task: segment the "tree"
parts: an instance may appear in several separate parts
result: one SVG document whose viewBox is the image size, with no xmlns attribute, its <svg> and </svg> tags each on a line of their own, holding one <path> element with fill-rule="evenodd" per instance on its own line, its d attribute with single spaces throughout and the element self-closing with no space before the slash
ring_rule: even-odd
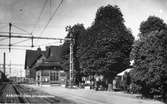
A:
<svg viewBox="0 0 167 104">
<path fill-rule="evenodd" d="M 72 34 L 74 39 L 73 52 L 74 67 L 74 69 L 75 75 L 74 73 L 75 77 L 74 75 L 75 79 L 75 82 L 78 86 L 79 84 L 79 83 L 81 80 L 81 72 L 79 60 L 79 53 L 80 55 L 79 50 L 82 39 L 82 35 L 85 30 L 84 26 L 82 25 L 84 24 L 76 24 L 78 25 L 74 25 L 71 29 L 72 29 Z"/>
<path fill-rule="evenodd" d="M 142 22 L 140 29 L 141 35 L 142 36 L 144 36 L 144 38 L 142 37 L 136 42 L 132 50 L 131 54 L 131 58 L 134 59 L 134 65 L 135 71 L 134 69 L 131 73 L 131 75 L 133 82 L 141 88 L 140 91 L 143 95 L 143 96 L 150 97 L 154 97 L 154 95 L 160 95 L 164 98 L 162 99 L 167 99 L 166 92 L 167 94 L 167 87 L 166 89 L 167 83 L 167 45 L 166 47 L 167 41 L 167 31 L 166 24 L 160 19 L 155 17 L 150 17 L 146 20 L 148 21 Z M 150 22 L 150 18 L 152 18 L 153 21 Z M 157 22 L 157 21 L 161 21 L 162 22 Z"/>
<path fill-rule="evenodd" d="M 149 16 L 147 20 L 148 21 L 143 21 L 140 26 L 140 30 L 141 34 L 139 34 L 140 38 L 147 37 L 148 34 L 153 31 L 157 31 L 155 30 L 159 31 L 165 28 L 167 28 L 166 25 L 162 19 L 158 17 L 153 16 Z"/>
<path fill-rule="evenodd" d="M 71 29 L 75 39 L 75 43 L 78 43 L 74 45 L 74 60 L 77 59 L 75 62 L 76 67 L 80 67 L 79 68 L 84 75 L 86 75 L 103 74 L 106 80 L 111 81 L 115 76 L 118 73 L 129 67 L 129 56 L 132 46 L 134 38 L 131 33 L 130 30 L 128 30 L 124 24 L 124 21 L 123 16 L 120 10 L 117 6 L 108 5 L 103 7 L 100 7 L 97 11 L 95 20 L 93 23 L 90 27 L 86 29 L 81 25 L 74 25 Z M 69 54 L 69 48 L 66 48 L 64 52 Z M 65 42 L 63 46 L 66 47 L 67 43 Z M 67 55 L 63 55 L 63 57 L 65 56 Z M 69 36 L 69 34 L 66 35 Z M 76 63 L 79 62 L 78 64 Z"/>
<path fill-rule="evenodd" d="M 112 80 L 116 74 L 122 71 L 128 67 L 129 65 L 129 54 L 131 50 L 131 46 L 133 43 L 134 38 L 133 37 L 131 33 L 126 27 L 124 24 L 124 21 L 123 16 L 119 8 L 115 6 L 108 5 L 104 7 L 100 7 L 97 11 L 95 20 L 91 27 L 86 31 L 89 35 L 89 40 L 91 40 L 90 45 L 91 43 L 91 47 L 81 58 L 86 61 L 80 62 L 83 63 L 84 68 L 87 72 L 89 71 L 95 73 L 99 73 L 104 74 L 105 78 L 108 80 L 112 81 Z"/>
</svg>

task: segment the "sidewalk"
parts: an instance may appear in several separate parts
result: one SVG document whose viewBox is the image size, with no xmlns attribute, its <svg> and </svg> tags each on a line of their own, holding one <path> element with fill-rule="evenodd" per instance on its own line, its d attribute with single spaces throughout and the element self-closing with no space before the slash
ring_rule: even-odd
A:
<svg viewBox="0 0 167 104">
<path fill-rule="evenodd" d="M 52 95 L 57 96 L 74 101 L 75 102 L 78 104 L 165 104 L 161 102 L 155 100 L 145 99 L 136 98 L 137 95 L 126 94 L 122 92 L 104 91 L 84 90 L 86 89 L 76 89 L 64 88 L 60 86 L 42 86 L 28 85 L 28 86 L 33 88 L 39 90 L 46 92 Z"/>
</svg>

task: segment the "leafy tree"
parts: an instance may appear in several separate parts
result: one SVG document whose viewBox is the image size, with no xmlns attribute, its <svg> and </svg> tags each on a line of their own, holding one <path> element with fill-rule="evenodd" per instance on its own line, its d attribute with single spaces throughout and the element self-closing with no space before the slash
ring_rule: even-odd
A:
<svg viewBox="0 0 167 104">
<path fill-rule="evenodd" d="M 140 30 L 141 34 L 139 34 L 140 38 L 147 37 L 148 34 L 153 31 L 157 31 L 155 30 L 159 31 L 167 27 L 166 26 L 166 25 L 162 19 L 158 17 L 153 16 L 149 16 L 151 17 L 148 17 L 147 21 L 143 21 L 140 26 Z"/>
<path fill-rule="evenodd" d="M 96 13 L 95 24 L 97 24 L 102 21 L 104 22 L 105 21 L 108 23 L 115 25 L 118 24 L 116 25 L 121 24 L 124 22 L 123 15 L 120 10 L 121 9 L 117 7 L 119 6 L 115 6 L 107 5 L 108 6 L 103 6 L 98 9 Z"/>
<path fill-rule="evenodd" d="M 166 93 L 167 93 L 167 50 L 167 45 L 166 47 L 167 41 L 167 30 L 166 25 L 161 19 L 154 17 L 153 21 L 150 22 L 150 18 L 152 18 L 153 17 L 149 17 L 146 22 L 142 22 L 141 28 L 140 26 L 141 35 L 146 37 L 139 38 L 141 39 L 137 41 L 136 41 L 132 50 L 131 54 L 131 58 L 134 59 L 134 66 L 135 70 L 132 71 L 131 74 L 133 82 L 137 85 L 142 94 L 147 97 L 154 97 L 154 95 L 160 95 L 164 98 L 162 99 L 167 99 Z M 161 21 L 162 22 L 158 22 L 158 25 L 154 25 L 157 24 L 157 21 Z M 145 24 L 146 26 L 143 25 Z M 146 27 L 148 28 L 143 28 Z"/>
<path fill-rule="evenodd" d="M 87 60 L 82 62 L 85 70 L 88 72 L 98 73 L 102 73 L 104 74 L 106 79 L 111 81 L 116 74 L 122 71 L 128 67 L 129 65 L 129 54 L 131 50 L 131 46 L 133 42 L 134 39 L 131 33 L 126 27 L 124 24 L 124 21 L 123 16 L 119 8 L 115 6 L 108 5 L 104 7 L 100 7 L 97 11 L 95 20 L 93 24 L 87 31 L 89 35 L 89 40 L 91 40 L 90 45 L 91 43 L 91 48 L 81 57 L 83 60 Z"/>
<path fill-rule="evenodd" d="M 75 82 L 78 86 L 79 84 L 79 83 L 81 80 L 81 72 L 79 60 L 79 56 L 80 52 L 79 54 L 80 45 L 82 40 L 82 35 L 85 30 L 84 26 L 82 25 L 84 24 L 76 24 L 78 25 L 74 25 L 71 29 L 72 29 L 73 39 L 74 37 L 73 53 L 74 67 L 75 75 L 74 73 L 75 77 Z"/>
<path fill-rule="evenodd" d="M 71 27 L 71 31 L 75 39 L 75 43 L 78 43 L 74 45 L 74 57 L 75 64 L 77 68 L 75 69 L 81 69 L 81 73 L 82 71 L 84 75 L 94 75 L 95 73 L 102 74 L 103 74 L 106 79 L 106 80 L 111 81 L 115 76 L 118 73 L 129 67 L 129 56 L 132 46 L 134 38 L 131 33 L 130 30 L 128 30 L 124 24 L 124 21 L 123 16 L 120 10 L 117 6 L 116 6 L 109 5 L 100 7 L 97 11 L 95 20 L 93 23 L 89 28 L 85 29 L 82 25 L 78 24 Z M 65 57 L 69 55 L 69 48 L 65 48 L 64 52 L 63 57 Z M 70 43 L 65 42 L 63 46 L 63 47 L 67 47 Z M 69 36 L 69 33 L 66 35 Z M 67 58 L 64 59 L 68 60 L 68 58 L 66 59 Z"/>
</svg>

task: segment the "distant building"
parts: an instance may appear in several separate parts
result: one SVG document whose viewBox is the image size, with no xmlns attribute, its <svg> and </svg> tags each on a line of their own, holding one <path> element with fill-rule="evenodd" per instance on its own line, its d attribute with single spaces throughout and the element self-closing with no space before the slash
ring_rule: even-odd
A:
<svg viewBox="0 0 167 104">
<path fill-rule="evenodd" d="M 26 53 L 26 59 L 25 63 L 26 77 L 27 78 L 31 79 L 31 82 L 33 79 L 36 83 L 41 84 L 48 84 L 61 83 L 65 83 L 66 78 L 66 74 L 63 69 L 60 62 L 61 62 L 60 53 L 61 55 L 61 47 L 59 46 L 48 46 L 50 47 L 46 47 L 46 51 L 41 51 L 41 50 L 39 47 L 37 51 L 31 50 L 27 50 Z"/>
<path fill-rule="evenodd" d="M 117 74 L 115 77 L 115 79 L 113 80 L 113 88 L 115 91 L 116 89 L 123 89 L 123 87 L 126 85 L 124 83 L 125 78 L 127 78 L 127 76 L 126 75 L 130 73 L 130 71 L 132 71 L 134 68 L 132 67 L 125 69 L 125 70 Z M 126 77 L 125 77 L 126 76 Z M 126 79 L 127 80 L 127 79 Z M 130 79 L 129 80 L 130 80 Z"/>
</svg>

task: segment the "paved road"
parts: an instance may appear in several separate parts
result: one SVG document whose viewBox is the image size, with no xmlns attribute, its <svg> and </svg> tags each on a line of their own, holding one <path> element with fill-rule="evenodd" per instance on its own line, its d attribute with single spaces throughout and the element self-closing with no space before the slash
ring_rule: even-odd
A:
<svg viewBox="0 0 167 104">
<path fill-rule="evenodd" d="M 40 86 L 31 85 L 30 87 L 32 87 L 39 90 L 46 92 L 53 95 L 63 97 L 63 98 L 71 100 L 77 103 L 78 104 L 163 104 L 162 102 L 151 100 L 145 99 L 141 99 L 137 98 L 134 96 L 127 94 L 120 93 L 116 92 L 98 91 L 91 90 L 79 89 L 71 89 L 65 88 L 58 86 Z"/>
</svg>

